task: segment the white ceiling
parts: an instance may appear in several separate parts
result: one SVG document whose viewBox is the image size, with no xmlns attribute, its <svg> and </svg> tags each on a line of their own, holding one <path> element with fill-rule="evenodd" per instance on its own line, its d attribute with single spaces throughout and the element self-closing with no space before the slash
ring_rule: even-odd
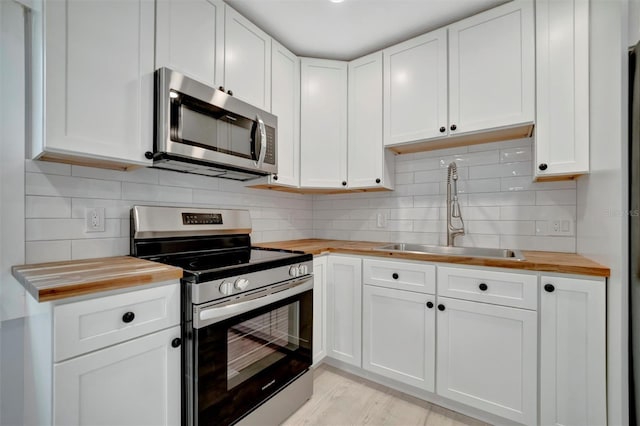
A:
<svg viewBox="0 0 640 426">
<path fill-rule="evenodd" d="M 328 0 L 225 0 L 228 4 L 299 56 L 345 60 L 350 60 L 440 27 L 506 2 L 505 0 L 346 0 L 342 3 L 333 3 Z"/>
</svg>

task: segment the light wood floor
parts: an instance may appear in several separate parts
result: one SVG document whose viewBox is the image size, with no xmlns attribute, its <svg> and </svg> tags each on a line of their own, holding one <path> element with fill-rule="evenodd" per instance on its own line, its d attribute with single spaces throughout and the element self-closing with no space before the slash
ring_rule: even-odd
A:
<svg viewBox="0 0 640 426">
<path fill-rule="evenodd" d="M 488 424 L 429 403 L 347 373 L 326 365 L 322 365 L 314 370 L 314 393 L 311 399 L 285 422 L 282 426 L 297 426 L 301 425 L 318 426 L 367 425 L 376 426 L 402 426 L 417 425 L 440 426 L 484 426 Z"/>
</svg>

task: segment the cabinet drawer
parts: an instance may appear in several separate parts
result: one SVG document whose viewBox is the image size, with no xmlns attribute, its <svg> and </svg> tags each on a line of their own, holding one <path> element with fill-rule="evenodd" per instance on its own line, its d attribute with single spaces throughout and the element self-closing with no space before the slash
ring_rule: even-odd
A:
<svg viewBox="0 0 640 426">
<path fill-rule="evenodd" d="M 56 362 L 169 327 L 180 323 L 180 300 L 179 283 L 168 285 L 60 305 L 54 307 L 54 358 Z"/>
<path fill-rule="evenodd" d="M 442 267 L 438 267 L 438 295 L 456 298 L 522 308 L 536 310 L 537 306 L 537 275 L 521 274 L 484 270 Z"/>
<path fill-rule="evenodd" d="M 427 264 L 411 263 L 395 261 L 388 261 L 365 259 L 363 263 L 363 283 L 366 284 L 390 288 L 413 291 L 423 293 L 435 294 L 435 266 Z"/>
</svg>

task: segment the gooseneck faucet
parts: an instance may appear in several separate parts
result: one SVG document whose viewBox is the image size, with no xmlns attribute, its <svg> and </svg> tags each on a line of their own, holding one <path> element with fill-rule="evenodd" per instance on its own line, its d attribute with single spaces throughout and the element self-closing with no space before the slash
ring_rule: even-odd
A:
<svg viewBox="0 0 640 426">
<path fill-rule="evenodd" d="M 447 205 L 447 246 L 454 246 L 454 240 L 456 236 L 465 234 L 464 225 L 458 200 L 457 189 L 457 182 L 458 178 L 457 171 L 457 166 L 455 162 L 451 162 L 448 167 L 447 174 L 447 197 L 446 201 Z M 459 226 L 453 226 L 453 218 L 459 219 Z"/>
</svg>

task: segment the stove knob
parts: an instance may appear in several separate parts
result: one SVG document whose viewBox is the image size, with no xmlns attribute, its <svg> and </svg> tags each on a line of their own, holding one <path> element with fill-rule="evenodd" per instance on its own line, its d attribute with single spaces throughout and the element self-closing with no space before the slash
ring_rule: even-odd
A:
<svg viewBox="0 0 640 426">
<path fill-rule="evenodd" d="M 224 294 L 225 295 L 231 295 L 233 292 L 233 283 L 229 282 L 222 282 L 224 283 L 220 284 L 219 289 L 220 293 Z"/>
<path fill-rule="evenodd" d="M 297 266 L 291 266 L 289 270 L 289 275 L 292 277 L 297 277 L 299 274 L 299 270 Z"/>
<path fill-rule="evenodd" d="M 299 273 L 300 275 L 304 275 L 308 274 L 308 267 L 305 265 L 301 265 L 298 267 Z"/>
<path fill-rule="evenodd" d="M 236 289 L 241 291 L 246 289 L 249 285 L 250 283 L 248 279 L 240 278 L 236 280 L 234 286 Z"/>
</svg>

